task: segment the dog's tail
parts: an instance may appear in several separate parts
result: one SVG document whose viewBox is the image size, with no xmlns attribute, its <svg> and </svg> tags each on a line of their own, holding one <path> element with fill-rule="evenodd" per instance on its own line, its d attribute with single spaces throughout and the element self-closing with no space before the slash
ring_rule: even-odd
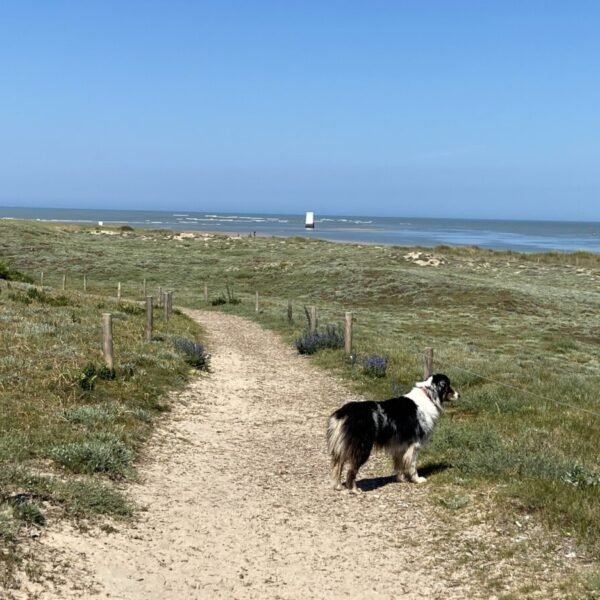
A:
<svg viewBox="0 0 600 600">
<path fill-rule="evenodd" d="M 342 489 L 341 479 L 344 466 L 347 459 L 347 437 L 345 434 L 345 417 L 340 417 L 335 413 L 329 417 L 327 432 L 327 444 L 331 459 L 331 478 L 334 489 L 338 490 Z"/>
<path fill-rule="evenodd" d="M 345 462 L 347 452 L 347 447 L 345 431 L 345 418 L 340 418 L 335 413 L 329 417 L 327 431 L 327 442 L 328 450 L 331 456 L 333 463 L 341 463 Z"/>
</svg>

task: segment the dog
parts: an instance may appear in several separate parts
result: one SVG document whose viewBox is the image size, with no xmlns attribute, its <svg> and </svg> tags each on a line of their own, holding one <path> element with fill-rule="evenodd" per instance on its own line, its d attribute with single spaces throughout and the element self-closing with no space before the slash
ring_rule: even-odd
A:
<svg viewBox="0 0 600 600">
<path fill-rule="evenodd" d="M 420 449 L 431 435 L 444 403 L 459 398 L 459 393 L 453 389 L 449 378 L 443 374 L 434 374 L 424 381 L 416 383 L 414 388 L 406 395 L 382 401 L 353 401 L 342 406 L 329 417 L 327 431 L 327 444 L 332 462 L 332 482 L 335 490 L 342 489 L 341 477 L 344 466 L 348 462 L 346 489 L 357 493 L 356 478 L 359 469 L 368 459 L 374 446 L 386 450 L 392 457 L 397 481 L 407 480 L 413 483 L 424 483 L 426 479 L 418 475 L 416 465 Z"/>
</svg>

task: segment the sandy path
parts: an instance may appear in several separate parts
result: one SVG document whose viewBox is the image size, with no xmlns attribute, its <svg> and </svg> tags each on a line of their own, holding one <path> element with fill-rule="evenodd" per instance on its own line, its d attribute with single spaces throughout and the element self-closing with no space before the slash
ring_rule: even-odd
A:
<svg viewBox="0 0 600 600">
<path fill-rule="evenodd" d="M 350 396 L 339 383 L 316 368 L 271 333 L 235 316 L 189 311 L 207 330 L 207 345 L 212 354 L 213 374 L 198 378 L 182 395 L 156 434 L 141 471 L 144 481 L 131 487 L 131 498 L 146 509 L 134 525 L 120 527 L 116 533 L 83 534 L 72 530 L 49 531 L 41 543 L 55 549 L 66 569 L 62 584 L 40 593 L 39 598 L 181 599 L 318 598 L 473 598 L 457 571 L 441 572 L 444 557 L 438 547 L 443 535 L 423 500 L 428 487 L 375 480 L 368 467 L 359 475 L 368 491 L 355 496 L 330 490 L 324 435 L 327 414 Z"/>
</svg>

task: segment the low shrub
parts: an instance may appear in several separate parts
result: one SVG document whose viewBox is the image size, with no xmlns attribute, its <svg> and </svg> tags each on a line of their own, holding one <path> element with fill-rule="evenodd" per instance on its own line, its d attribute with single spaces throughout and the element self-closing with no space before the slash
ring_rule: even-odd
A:
<svg viewBox="0 0 600 600">
<path fill-rule="evenodd" d="M 199 370 L 209 371 L 209 363 L 210 355 L 206 353 L 202 344 L 185 339 L 176 339 L 174 342 L 175 348 L 178 352 L 182 353 L 187 364 Z"/>
<path fill-rule="evenodd" d="M 10 293 L 9 298 L 14 301 L 28 305 L 35 301 L 43 304 L 58 307 L 71 305 L 71 301 L 65 296 L 52 296 L 34 287 L 30 287 L 26 293 L 18 292 Z"/>
<path fill-rule="evenodd" d="M 26 501 L 23 501 L 13 504 L 13 516 L 18 520 L 28 524 L 44 525 L 46 521 L 41 509 L 34 503 Z"/>
<path fill-rule="evenodd" d="M 2 261 L 0 261 L 0 278 L 9 281 L 15 281 L 33 284 L 33 279 L 29 276 L 21 272 L 10 269 L 8 265 Z"/>
<path fill-rule="evenodd" d="M 119 311 L 131 315 L 141 315 L 145 313 L 145 307 L 139 305 L 129 304 L 123 304 L 119 306 Z"/>
<path fill-rule="evenodd" d="M 83 369 L 79 378 L 79 384 L 82 389 L 86 391 L 92 391 L 95 387 L 97 379 L 108 380 L 112 380 L 116 378 L 116 370 L 108 368 L 105 364 L 99 367 L 90 362 Z"/>
<path fill-rule="evenodd" d="M 229 304 L 233 305 L 237 305 L 241 303 L 241 300 L 235 296 L 232 286 L 228 282 L 226 285 L 226 293 L 219 296 L 211 301 L 211 305 L 215 306 Z"/>
<path fill-rule="evenodd" d="M 306 333 L 301 337 L 296 340 L 295 344 L 299 353 L 308 355 L 313 354 L 319 350 L 328 348 L 331 349 L 336 349 L 344 347 L 344 334 L 340 327 L 333 325 L 327 325 L 324 330 L 317 330 L 312 333 Z"/>
<path fill-rule="evenodd" d="M 8 295 L 9 299 L 15 302 L 24 303 L 22 304 L 28 305 L 32 302 L 31 298 L 27 295 L 21 292 L 13 292 Z"/>
<path fill-rule="evenodd" d="M 38 290 L 40 289 L 33 287 L 27 290 L 27 295 L 28 297 L 40 303 L 58 307 L 63 306 L 67 306 L 71 304 L 71 302 L 67 297 L 62 295 L 58 296 L 53 296 L 48 294 L 42 290 Z"/>
<path fill-rule="evenodd" d="M 364 374 L 371 377 L 385 377 L 387 371 L 388 361 L 387 357 L 376 355 L 369 355 L 362 358 L 362 365 Z"/>
</svg>

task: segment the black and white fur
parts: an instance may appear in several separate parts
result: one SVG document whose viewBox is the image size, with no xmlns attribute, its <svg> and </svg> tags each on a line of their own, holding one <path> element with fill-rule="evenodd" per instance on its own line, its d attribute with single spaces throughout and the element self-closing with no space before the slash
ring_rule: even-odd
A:
<svg viewBox="0 0 600 600">
<path fill-rule="evenodd" d="M 414 483 L 423 483 L 427 479 L 418 475 L 416 466 L 419 450 L 428 439 L 441 412 L 443 403 L 459 398 L 458 392 L 454 390 L 448 377 L 443 374 L 434 374 L 425 381 L 416 383 L 414 388 L 406 395 L 383 401 L 357 401 L 347 403 L 334 412 L 329 418 L 327 432 L 327 442 L 332 461 L 332 482 L 336 490 L 342 489 L 341 477 L 344 466 L 348 462 L 346 486 L 349 491 L 357 491 L 356 478 L 359 469 L 368 459 L 374 446 L 385 450 L 392 456 L 397 479 L 401 481 L 406 479 Z"/>
</svg>

